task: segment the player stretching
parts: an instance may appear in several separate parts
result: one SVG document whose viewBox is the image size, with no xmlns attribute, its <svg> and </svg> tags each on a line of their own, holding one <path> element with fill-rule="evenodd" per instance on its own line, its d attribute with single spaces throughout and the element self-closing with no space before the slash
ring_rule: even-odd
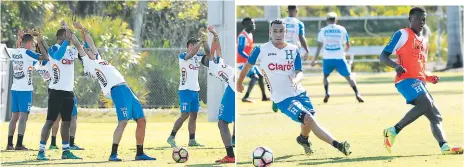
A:
<svg viewBox="0 0 464 167">
<path fill-rule="evenodd" d="M 182 53 L 179 55 L 180 79 L 179 87 L 178 91 L 180 103 L 181 116 L 175 121 L 173 128 L 170 135 L 167 140 L 168 144 L 172 147 L 176 147 L 175 136 L 177 132 L 181 127 L 186 119 L 190 117 L 188 122 L 189 140 L 188 146 L 203 146 L 195 140 L 196 122 L 197 116 L 199 109 L 199 95 L 198 93 L 200 89 L 198 79 L 198 74 L 200 67 L 200 62 L 204 54 L 198 53 L 200 46 L 203 45 L 205 53 L 209 56 L 210 51 L 205 34 L 202 34 L 199 42 L 196 38 L 190 38 L 187 42 L 187 52 Z"/>
<path fill-rule="evenodd" d="M 218 34 L 211 25 L 208 29 L 214 36 L 213 42 L 211 46 L 211 54 L 205 58 L 202 59 L 202 65 L 209 67 L 209 74 L 219 79 L 222 83 L 226 85 L 226 89 L 222 98 L 220 107 L 218 113 L 218 125 L 223 143 L 224 143 L 227 154 L 224 158 L 216 161 L 218 163 L 235 163 L 235 158 L 231 134 L 229 128 L 229 123 L 235 122 L 235 92 L 234 88 L 235 84 L 235 78 L 234 69 L 228 65 L 223 62 L 221 49 Z M 216 54 L 218 56 L 213 56 Z"/>
<path fill-rule="evenodd" d="M 9 124 L 7 150 L 29 150 L 23 144 L 24 135 L 32 101 L 32 93 L 33 89 L 32 76 L 33 67 L 39 59 L 41 60 L 48 59 L 48 55 L 41 52 L 43 54 L 36 53 L 31 50 L 34 49 L 34 40 L 32 34 L 23 34 L 24 32 L 19 29 L 18 34 L 17 48 L 11 53 L 12 57 L 13 75 L 13 83 L 11 87 L 12 106 L 11 104 L 12 117 Z M 13 147 L 13 137 L 16 127 L 18 121 L 18 135 L 17 142 L 15 147 Z M 40 35 L 39 40 L 43 40 Z"/>
<path fill-rule="evenodd" d="M 351 154 L 349 142 L 344 142 L 340 143 L 324 130 L 320 126 L 316 121 L 315 117 L 313 116 L 315 112 L 309 98 L 306 94 L 306 91 L 301 84 L 304 75 L 302 72 L 302 61 L 297 46 L 284 42 L 286 30 L 284 24 L 279 20 L 275 20 L 271 22 L 270 33 L 271 41 L 264 44 L 254 49 L 247 63 L 239 75 L 237 86 L 237 91 L 242 92 L 244 88 L 243 81 L 247 73 L 254 64 L 259 64 L 268 83 L 271 94 L 271 99 L 278 107 L 282 112 L 295 121 L 301 123 L 301 134 L 297 137 L 297 141 L 304 149 L 306 154 L 312 154 L 311 144 L 308 139 L 309 134 L 312 130 L 318 138 L 330 144 L 347 156 Z"/>
<path fill-rule="evenodd" d="M 442 118 L 432 97 L 425 86 L 426 81 L 435 84 L 439 81 L 439 77 L 434 75 L 427 75 L 425 67 L 429 48 L 428 41 L 420 34 L 426 21 L 426 12 L 424 8 L 420 7 L 413 7 L 409 13 L 409 28 L 405 28 L 395 32 L 387 46 L 384 49 L 380 56 L 380 61 L 385 64 L 395 69 L 397 73 L 395 80 L 395 86 L 400 93 L 405 97 L 407 103 L 415 106 L 394 126 L 384 130 L 384 146 L 390 153 L 396 137 L 402 129 L 423 115 L 429 120 L 433 135 L 437 141 L 441 149 L 442 154 L 462 154 L 464 150 L 460 147 L 451 147 L 446 141 L 442 124 Z M 398 59 L 397 64 L 388 57 L 393 53 L 396 53 Z"/>
<path fill-rule="evenodd" d="M 136 135 L 136 153 L 135 160 L 157 160 L 154 158 L 150 157 L 143 152 L 143 146 L 145 134 L 146 122 L 142 106 L 138 99 L 126 83 L 123 77 L 119 71 L 107 61 L 103 60 L 94 44 L 93 40 L 89 33 L 81 24 L 76 22 L 74 24 L 75 28 L 80 29 L 84 37 L 84 45 L 87 49 L 83 49 L 75 35 L 73 35 L 72 40 L 73 43 L 77 48 L 81 57 L 78 57 L 82 60 L 84 67 L 84 71 L 97 79 L 105 96 L 107 97 L 111 97 L 115 106 L 118 119 L 118 124 L 114 133 L 113 138 L 112 151 L 108 161 L 122 161 L 117 155 L 117 149 L 125 128 L 129 120 L 133 119 L 137 122 Z"/>
<path fill-rule="evenodd" d="M 247 17 L 242 20 L 242 26 L 244 27 L 243 31 L 239 34 L 237 41 L 238 50 L 237 53 L 237 65 L 241 70 L 249 57 L 253 48 L 253 38 L 252 33 L 255 29 L 255 24 L 253 19 Z M 247 76 L 251 79 L 249 83 L 247 91 L 242 99 L 242 102 L 254 102 L 248 98 L 257 80 L 262 94 L 262 101 L 268 101 L 270 100 L 267 96 L 265 92 L 264 78 L 257 66 L 253 66 L 251 70 L 248 72 Z"/>
<path fill-rule="evenodd" d="M 75 138 L 77 126 L 77 104 L 78 100 L 76 96 L 74 98 L 74 105 L 72 113 L 70 129 L 70 150 L 85 150 L 85 149 L 80 147 L 75 144 Z M 52 134 L 51 143 L 49 149 L 58 149 L 57 145 L 56 144 L 56 136 L 58 132 L 59 128 L 59 124 L 60 122 L 61 116 L 59 115 L 52 128 Z"/>
<path fill-rule="evenodd" d="M 352 63 L 352 59 L 349 64 L 346 61 L 345 56 L 348 51 L 350 47 L 349 36 L 346 30 L 343 26 L 337 25 L 337 16 L 335 12 L 331 12 L 327 14 L 327 21 L 328 25 L 320 30 L 318 37 L 318 46 L 315 57 L 311 63 L 311 66 L 314 66 L 318 57 L 322 47 L 324 46 L 323 53 L 323 71 L 324 77 L 323 81 L 325 90 L 325 96 L 323 102 L 327 103 L 330 96 L 328 89 L 329 85 L 328 78 L 331 72 L 335 69 L 346 79 L 354 91 L 356 99 L 360 102 L 364 102 L 359 93 L 354 79 L 351 75 L 349 65 L 350 67 Z"/>
</svg>

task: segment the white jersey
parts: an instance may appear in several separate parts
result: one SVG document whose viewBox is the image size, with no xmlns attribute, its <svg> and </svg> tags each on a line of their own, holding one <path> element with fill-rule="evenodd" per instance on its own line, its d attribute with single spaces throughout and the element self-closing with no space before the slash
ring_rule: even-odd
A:
<svg viewBox="0 0 464 167">
<path fill-rule="evenodd" d="M 68 46 L 65 51 L 63 57 L 60 57 L 59 53 L 55 55 L 55 53 L 59 52 L 61 48 L 59 44 L 55 44 L 55 45 L 51 47 L 51 53 L 49 50 L 50 56 L 50 63 L 52 75 L 51 80 L 49 84 L 49 88 L 55 90 L 69 91 L 72 92 L 74 87 L 74 60 L 78 55 L 77 51 L 74 47 Z M 64 46 L 64 41 L 63 44 Z"/>
<path fill-rule="evenodd" d="M 82 59 L 84 66 L 84 72 L 89 74 L 93 77 L 97 79 L 100 85 L 104 95 L 109 98 L 111 97 L 111 88 L 119 84 L 124 83 L 126 82 L 124 78 L 118 70 L 108 62 L 101 59 L 96 60 L 92 60 L 87 56 L 83 56 Z"/>
<path fill-rule="evenodd" d="M 268 42 L 255 49 L 248 60 L 249 64 L 258 64 L 261 69 L 268 85 L 268 87 L 271 93 L 271 99 L 273 102 L 278 103 L 288 98 L 293 97 L 305 92 L 304 87 L 300 84 L 294 85 L 292 80 L 295 76 L 295 70 L 302 70 L 302 63 L 299 51 L 297 46 L 292 44 L 287 44 L 287 46 L 282 49 L 277 48 L 270 42 Z"/>
<path fill-rule="evenodd" d="M 219 57 L 216 58 L 218 59 L 217 63 L 213 61 L 209 61 L 209 74 L 216 77 L 217 78 L 226 85 L 230 86 L 234 92 L 236 91 L 235 86 L 235 74 L 234 69 L 230 66 L 224 63 L 223 59 Z"/>
<path fill-rule="evenodd" d="M 13 49 L 9 50 L 10 54 L 12 58 L 13 74 L 13 83 L 11 89 L 11 90 L 18 91 L 31 91 L 33 90 L 32 79 L 32 73 L 34 64 L 37 62 L 39 56 L 31 51 L 24 48 L 19 48 L 17 49 Z"/>
<path fill-rule="evenodd" d="M 299 39 L 299 35 L 303 35 L 304 37 L 304 25 L 301 21 L 294 17 L 288 17 L 283 20 L 283 23 L 285 23 L 285 24 L 287 32 L 285 36 L 285 41 L 288 43 L 290 43 L 299 47 L 301 47 L 301 44 Z"/>
<path fill-rule="evenodd" d="M 198 80 L 198 75 L 200 67 L 200 62 L 202 58 L 203 54 L 198 53 L 187 60 L 185 60 L 185 56 L 188 54 L 185 52 L 181 54 L 180 54 L 178 60 L 179 58 L 180 78 L 179 89 L 177 90 L 184 90 L 199 91 L 200 89 L 199 83 Z"/>
<path fill-rule="evenodd" d="M 349 42 L 349 36 L 345 28 L 342 26 L 334 24 L 330 24 L 323 28 L 322 28 L 318 34 L 318 42 L 324 43 L 323 44 L 322 52 L 323 56 L 323 59 L 344 59 L 345 57 L 345 49 L 344 47 L 345 43 Z"/>
<path fill-rule="evenodd" d="M 49 81 L 51 78 L 51 74 L 50 70 L 51 68 L 50 63 L 42 61 L 38 61 L 34 67 L 35 71 L 42 77 L 44 81 Z"/>
</svg>

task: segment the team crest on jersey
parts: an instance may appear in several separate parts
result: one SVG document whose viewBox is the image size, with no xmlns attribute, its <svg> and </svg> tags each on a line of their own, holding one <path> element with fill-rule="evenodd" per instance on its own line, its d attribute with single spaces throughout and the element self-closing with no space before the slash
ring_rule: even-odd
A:
<svg viewBox="0 0 464 167">
<path fill-rule="evenodd" d="M 184 68 L 182 68 L 181 71 L 181 85 L 185 85 L 187 78 L 187 70 Z"/>
<path fill-rule="evenodd" d="M 106 78 L 102 71 L 101 71 L 97 69 L 95 69 L 96 71 L 96 76 L 98 80 L 104 87 L 106 87 L 108 83 Z"/>
<path fill-rule="evenodd" d="M 52 68 L 53 76 L 53 84 L 57 84 L 59 82 L 60 78 L 60 70 L 57 64 L 53 64 Z"/>
<path fill-rule="evenodd" d="M 28 69 L 27 74 L 28 72 L 28 85 L 31 85 L 32 83 L 32 72 L 33 68 L 31 65 Z"/>
</svg>

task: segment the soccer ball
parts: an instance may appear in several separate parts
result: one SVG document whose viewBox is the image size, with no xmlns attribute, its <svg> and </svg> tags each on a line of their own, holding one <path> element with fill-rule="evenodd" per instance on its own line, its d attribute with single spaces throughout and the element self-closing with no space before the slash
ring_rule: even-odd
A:
<svg viewBox="0 0 464 167">
<path fill-rule="evenodd" d="M 264 147 L 258 147 L 253 151 L 252 156 L 252 162 L 255 167 L 268 167 L 272 164 L 274 160 L 272 151 L 268 148 Z"/>
<path fill-rule="evenodd" d="M 178 163 L 183 163 L 187 161 L 189 156 L 187 149 L 182 147 L 176 147 L 173 149 L 172 156 L 173 160 Z"/>
</svg>

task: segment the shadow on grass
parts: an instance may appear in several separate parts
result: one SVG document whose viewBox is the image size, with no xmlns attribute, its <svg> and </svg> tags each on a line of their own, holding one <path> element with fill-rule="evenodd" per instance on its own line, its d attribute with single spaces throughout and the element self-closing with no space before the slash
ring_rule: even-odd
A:
<svg viewBox="0 0 464 167">
<path fill-rule="evenodd" d="M 186 150 L 208 150 L 221 149 L 225 149 L 223 148 L 206 147 L 187 147 L 181 146 L 188 149 Z M 162 147 L 152 147 L 144 148 L 144 150 L 169 150 L 173 149 L 169 146 L 164 146 Z M 130 148 L 132 149 L 128 149 L 131 150 L 137 150 L 133 148 Z"/>
<path fill-rule="evenodd" d="M 313 165 L 332 164 L 340 163 L 353 162 L 357 162 L 376 161 L 380 161 L 391 160 L 397 158 L 417 157 L 422 157 L 433 156 L 433 154 L 429 154 L 431 155 L 416 155 L 396 156 L 383 156 L 363 157 L 354 158 L 344 157 L 340 157 L 325 159 L 312 159 L 300 160 L 301 163 L 297 164 L 300 165 L 306 166 L 309 165 Z M 316 161 L 318 160 L 324 160 L 322 161 Z M 295 162 L 293 161 L 287 161 L 290 162 Z M 303 162 L 306 161 L 308 162 Z"/>
<path fill-rule="evenodd" d="M 52 159 L 47 161 L 31 160 L 22 161 L 12 162 L 2 162 L 1 166 L 12 166 L 31 165 L 35 166 L 50 165 L 67 165 L 86 164 L 97 164 L 110 163 L 114 163 L 116 162 L 106 161 L 89 161 L 83 162 L 80 160 L 74 160 L 70 162 L 59 162 L 57 163 L 52 161 L 63 161 L 60 159 Z"/>
<path fill-rule="evenodd" d="M 187 167 L 221 167 L 221 164 L 211 163 L 213 164 L 199 164 L 185 165 Z"/>
</svg>

